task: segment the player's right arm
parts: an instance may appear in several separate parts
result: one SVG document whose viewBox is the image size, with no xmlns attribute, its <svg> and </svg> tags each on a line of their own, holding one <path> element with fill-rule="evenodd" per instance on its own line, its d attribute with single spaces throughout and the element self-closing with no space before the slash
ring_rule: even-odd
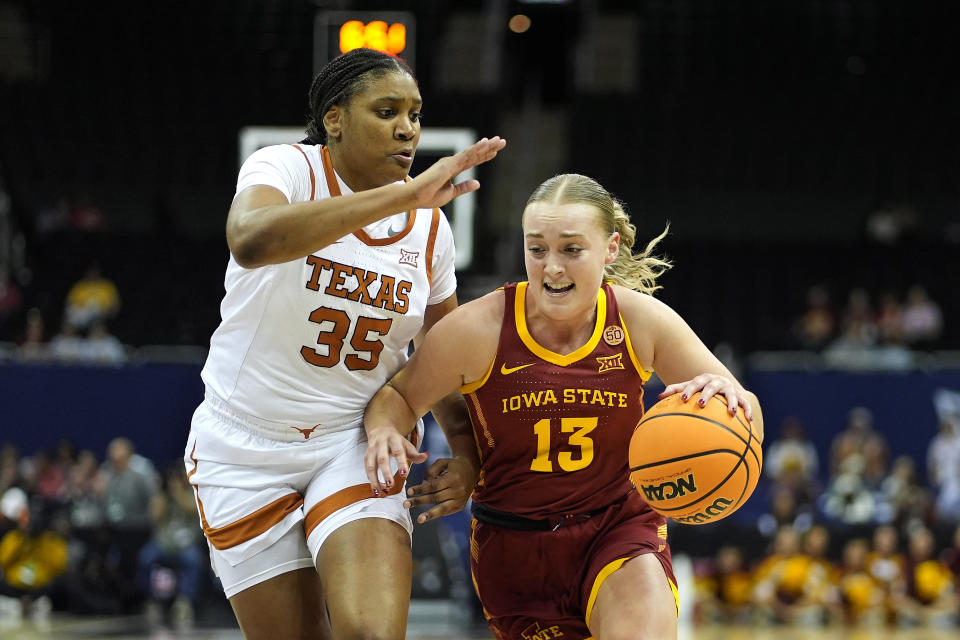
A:
<svg viewBox="0 0 960 640">
<path fill-rule="evenodd" d="M 666 304 L 648 295 L 617 287 L 616 294 L 641 363 L 646 368 L 656 371 L 665 388 L 659 398 L 681 392 L 684 401 L 699 390 L 703 403 L 716 393 L 726 397 L 731 411 L 736 412 L 738 404 L 763 439 L 763 420 L 758 399 L 741 384 L 729 370 L 706 346 L 681 316 Z"/>
<path fill-rule="evenodd" d="M 477 180 L 467 180 L 454 185 L 453 180 L 460 172 L 492 159 L 507 143 L 498 137 L 481 140 L 461 152 L 438 161 L 418 177 L 406 183 L 394 183 L 340 197 L 293 203 L 278 188 L 262 185 L 249 186 L 236 196 L 228 214 L 226 229 L 227 240 L 232 254 L 239 265 L 250 268 L 283 263 L 306 256 L 371 223 L 393 214 L 410 209 L 440 207 L 457 196 L 479 189 Z"/>
<path fill-rule="evenodd" d="M 374 493 L 386 491 L 388 485 L 380 483 L 377 472 L 385 479 L 391 478 L 390 459 L 396 458 L 401 473 L 405 475 L 410 461 L 421 462 L 427 458 L 406 437 L 415 427 L 416 421 L 446 396 L 459 390 L 462 385 L 479 380 L 485 375 L 496 354 L 504 305 L 503 291 L 497 291 L 459 307 L 445 316 L 431 328 L 411 358 L 377 393 L 368 405 L 363 422 L 369 441 L 364 465 Z"/>
</svg>

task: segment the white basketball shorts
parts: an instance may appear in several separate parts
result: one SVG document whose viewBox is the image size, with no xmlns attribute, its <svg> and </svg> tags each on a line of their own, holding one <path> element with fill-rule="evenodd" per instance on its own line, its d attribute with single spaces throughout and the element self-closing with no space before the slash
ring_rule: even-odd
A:
<svg viewBox="0 0 960 640">
<path fill-rule="evenodd" d="M 265 433 L 262 425 L 229 409 L 223 402 L 209 397 L 195 411 L 185 452 L 185 463 L 189 480 L 194 487 L 201 523 L 211 551 L 211 562 L 228 598 L 243 590 L 285 572 L 313 566 L 323 541 L 336 529 L 358 519 L 374 517 L 395 521 L 411 533 L 412 523 L 408 510 L 403 508 L 405 482 L 396 474 L 390 496 L 374 497 L 365 473 L 363 459 L 367 444 L 363 427 L 317 435 L 293 428 L 290 433 Z M 423 440 L 423 422 L 417 425 L 415 443 Z"/>
</svg>

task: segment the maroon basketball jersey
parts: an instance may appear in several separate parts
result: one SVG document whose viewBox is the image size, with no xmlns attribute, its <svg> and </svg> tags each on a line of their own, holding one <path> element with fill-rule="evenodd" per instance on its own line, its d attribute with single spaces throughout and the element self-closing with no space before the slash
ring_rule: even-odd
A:
<svg viewBox="0 0 960 640">
<path fill-rule="evenodd" d="M 643 413 L 642 387 L 651 374 L 640 366 L 610 286 L 604 284 L 598 293 L 596 326 L 588 342 L 571 354 L 561 355 L 540 346 L 527 330 L 524 305 L 527 282 L 504 286 L 505 308 L 497 354 L 485 377 L 461 389 L 467 401 L 482 462 L 482 472 L 473 501 L 527 518 L 542 519 L 572 514 L 584 514 L 604 507 L 629 492 L 628 451 L 630 438 Z"/>
</svg>

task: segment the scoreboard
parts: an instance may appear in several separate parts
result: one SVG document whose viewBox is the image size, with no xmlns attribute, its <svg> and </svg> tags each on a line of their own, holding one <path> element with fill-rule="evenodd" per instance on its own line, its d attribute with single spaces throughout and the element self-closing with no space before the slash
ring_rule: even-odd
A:
<svg viewBox="0 0 960 640">
<path fill-rule="evenodd" d="M 314 32 L 314 69 L 318 69 L 331 59 L 350 50 L 362 47 L 374 49 L 403 58 L 411 68 L 415 69 L 415 47 L 416 21 L 413 12 L 393 11 L 320 11 L 315 15 Z"/>
</svg>

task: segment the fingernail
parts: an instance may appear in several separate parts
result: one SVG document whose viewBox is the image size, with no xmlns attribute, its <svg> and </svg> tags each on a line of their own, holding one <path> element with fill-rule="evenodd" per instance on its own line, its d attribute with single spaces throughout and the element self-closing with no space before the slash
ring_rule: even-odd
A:
<svg viewBox="0 0 960 640">
<path fill-rule="evenodd" d="M 413 496 L 414 494 L 414 492 L 412 488 L 407 490 L 409 491 L 407 492 L 409 496 Z"/>
<path fill-rule="evenodd" d="M 701 397 L 698 401 L 699 406 L 701 406 L 701 407 L 705 406 L 705 400 L 702 398 Z"/>
<path fill-rule="evenodd" d="M 401 469 L 400 472 L 401 477 L 406 477 L 407 474 L 407 470 L 405 469 Z"/>
<path fill-rule="evenodd" d="M 682 401 L 686 401 L 688 400 L 688 396 L 687 394 L 683 394 L 681 397 Z"/>
<path fill-rule="evenodd" d="M 379 489 L 374 489 L 374 491 L 373 492 L 376 497 L 379 497 L 380 493 Z"/>
</svg>

